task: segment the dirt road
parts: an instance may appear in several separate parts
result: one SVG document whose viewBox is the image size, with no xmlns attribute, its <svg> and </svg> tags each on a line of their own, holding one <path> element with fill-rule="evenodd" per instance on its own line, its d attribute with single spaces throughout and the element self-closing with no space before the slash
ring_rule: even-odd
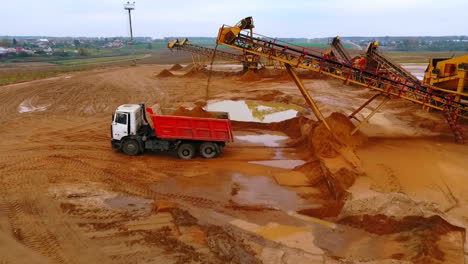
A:
<svg viewBox="0 0 468 264">
<path fill-rule="evenodd" d="M 235 123 L 236 142 L 227 146 L 222 157 L 212 160 L 181 161 L 171 154 L 152 153 L 134 157 L 125 156 L 110 149 L 109 129 L 111 114 L 117 106 L 126 103 L 159 102 L 167 115 L 181 105 L 190 107 L 206 98 L 206 77 L 183 77 L 183 72 L 174 72 L 175 77 L 161 78 L 154 77 L 163 69 L 169 69 L 172 65 L 117 67 L 63 75 L 54 78 L 0 87 L 0 120 L 2 124 L 0 155 L 0 263 L 302 263 L 464 263 L 465 228 L 468 223 L 464 202 L 468 199 L 464 185 L 468 165 L 464 160 L 468 151 L 467 145 L 455 145 L 441 116 L 421 110 L 416 106 L 395 99 L 362 130 L 370 139 L 365 143 L 345 145 L 321 146 L 318 124 L 302 117 L 276 124 Z M 278 102 L 292 105 L 307 117 L 306 104 L 291 81 L 273 77 L 244 83 L 237 74 L 213 74 L 209 91 L 209 100 L 247 100 L 264 104 L 248 103 L 253 115 L 274 110 L 279 106 L 265 103 Z M 305 79 L 306 84 L 326 116 L 334 112 L 348 113 L 372 95 L 369 91 L 353 87 L 347 87 L 336 81 L 323 79 Z M 403 208 L 408 204 L 416 211 L 392 209 L 388 202 L 398 200 Z M 343 193 L 334 198 L 330 190 L 330 182 L 337 188 L 343 188 Z M 357 117 L 362 119 L 368 109 Z M 376 231 L 372 226 L 382 226 Z"/>
</svg>

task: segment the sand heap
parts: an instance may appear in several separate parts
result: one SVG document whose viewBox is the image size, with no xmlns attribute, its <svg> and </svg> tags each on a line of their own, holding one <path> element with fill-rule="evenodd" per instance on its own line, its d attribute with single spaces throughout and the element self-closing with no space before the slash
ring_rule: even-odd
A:
<svg viewBox="0 0 468 264">
<path fill-rule="evenodd" d="M 262 79 L 254 72 L 250 70 L 249 69 L 240 79 L 241 81 L 245 82 L 249 82 L 258 81 Z"/>
<path fill-rule="evenodd" d="M 326 119 L 333 133 L 330 132 L 323 123 L 320 123 L 312 132 L 309 138 L 309 146 L 313 147 L 317 155 L 324 158 L 333 158 L 342 153 L 343 148 L 352 151 L 365 142 L 367 138 L 362 132 L 358 131 L 353 135 L 350 134 L 355 127 L 354 124 L 343 114 L 335 112 L 328 117 Z"/>
<path fill-rule="evenodd" d="M 171 71 L 175 71 L 179 70 L 183 68 L 180 64 L 174 64 L 169 70 Z"/>
<path fill-rule="evenodd" d="M 274 81 L 292 81 L 292 79 L 288 72 L 284 72 L 278 75 L 274 78 Z"/>
<path fill-rule="evenodd" d="M 445 217 L 445 214 L 438 208 L 436 204 L 424 201 L 416 201 L 412 199 L 407 195 L 402 193 L 383 193 L 361 199 L 351 199 L 346 202 L 343 209 L 340 214 L 339 218 L 344 218 L 349 216 L 366 214 L 371 215 L 380 215 L 378 214 L 389 216 L 394 218 L 400 220 L 406 216 L 419 216 L 428 218 L 435 215 Z"/>
<path fill-rule="evenodd" d="M 298 76 L 303 79 L 325 79 L 326 77 L 326 76 L 318 72 L 313 72 L 315 71 L 306 70 L 308 71 L 302 71 L 298 72 Z"/>
<path fill-rule="evenodd" d="M 264 67 L 255 72 L 260 76 L 266 78 L 273 78 L 286 74 L 288 74 L 285 69 L 277 68 L 268 68 Z"/>
<path fill-rule="evenodd" d="M 257 71 L 257 73 L 259 76 L 267 78 L 272 77 L 275 75 L 274 72 L 274 70 L 265 68 L 265 67 L 262 68 Z"/>
<path fill-rule="evenodd" d="M 170 77 L 175 76 L 168 70 L 164 69 L 164 70 L 160 72 L 157 76 L 158 77 L 163 77 L 161 78 Z"/>
<path fill-rule="evenodd" d="M 205 110 L 202 107 L 198 106 L 197 106 L 192 109 L 188 109 L 183 107 L 179 107 L 176 111 L 172 113 L 172 115 L 177 116 L 197 117 L 206 118 L 216 118 L 214 115 Z"/>
<path fill-rule="evenodd" d="M 417 201 L 413 200 L 407 195 L 399 193 L 390 193 L 386 194 L 379 194 L 375 196 L 363 199 L 347 201 L 342 210 L 338 218 L 338 223 L 367 231 L 367 232 L 380 235 L 388 235 L 396 237 L 406 237 L 406 239 L 398 241 L 403 245 L 410 246 L 412 255 L 408 255 L 404 256 L 405 259 L 410 260 L 414 263 L 461 263 L 462 253 L 450 255 L 444 255 L 444 251 L 449 253 L 451 250 L 463 248 L 465 237 L 465 231 L 457 221 L 449 218 L 446 214 L 439 210 L 436 205 L 422 201 Z M 400 259 L 404 259 L 402 254 Z"/>
</svg>

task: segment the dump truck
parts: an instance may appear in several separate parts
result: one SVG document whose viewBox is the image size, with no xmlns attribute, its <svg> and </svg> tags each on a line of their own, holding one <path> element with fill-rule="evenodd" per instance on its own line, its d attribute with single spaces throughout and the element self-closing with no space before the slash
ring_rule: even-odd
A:
<svg viewBox="0 0 468 264">
<path fill-rule="evenodd" d="M 179 159 L 192 159 L 198 153 L 204 158 L 214 158 L 221 153 L 226 143 L 233 141 L 233 136 L 232 127 L 227 113 L 221 112 L 208 112 L 217 118 L 206 118 L 179 116 L 163 115 L 158 111 L 153 111 L 154 108 L 145 108 L 145 104 L 125 104 L 118 107 L 112 117 L 111 132 L 111 142 L 112 148 L 116 149 L 127 155 L 133 156 L 138 155 L 146 151 L 155 151 L 176 152 Z M 153 126 L 149 123 L 146 116 L 146 111 L 150 115 Z"/>
</svg>

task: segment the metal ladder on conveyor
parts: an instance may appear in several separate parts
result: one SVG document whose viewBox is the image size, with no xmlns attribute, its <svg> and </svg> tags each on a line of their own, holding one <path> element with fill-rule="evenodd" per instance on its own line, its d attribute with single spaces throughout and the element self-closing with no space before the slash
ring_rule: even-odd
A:
<svg viewBox="0 0 468 264">
<path fill-rule="evenodd" d="M 464 144 L 464 138 L 463 131 L 459 123 L 458 124 L 458 119 L 459 117 L 453 113 L 450 109 L 450 104 L 447 104 L 444 108 L 444 115 L 454 135 L 457 142 L 461 144 Z M 449 101 L 453 101 L 453 96 L 449 97 L 451 98 L 448 98 Z"/>
<path fill-rule="evenodd" d="M 333 60 L 326 55 L 320 52 L 257 34 L 248 35 L 241 32 L 235 37 L 224 42 L 220 41 L 220 34 L 216 43 L 252 54 L 261 56 L 271 60 L 275 60 L 284 64 L 293 67 L 311 70 L 333 78 L 342 80 L 347 84 L 353 84 L 373 90 L 383 95 L 388 96 L 398 97 L 417 104 L 421 105 L 426 108 L 445 112 L 450 115 L 451 120 L 455 120 L 462 118 L 468 119 L 468 104 L 464 100 L 457 102 L 446 98 L 458 93 L 436 87 L 414 82 L 407 79 L 403 81 L 398 80 L 405 78 L 390 79 L 377 73 L 367 71 L 353 67 L 347 63 L 343 63 Z M 460 94 L 466 99 L 468 94 Z M 224 25 L 222 29 L 229 26 Z"/>
</svg>

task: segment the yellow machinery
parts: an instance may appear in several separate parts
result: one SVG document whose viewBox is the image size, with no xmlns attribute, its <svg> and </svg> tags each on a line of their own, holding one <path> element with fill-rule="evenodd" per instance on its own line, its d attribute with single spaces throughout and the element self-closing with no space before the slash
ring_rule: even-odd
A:
<svg viewBox="0 0 468 264">
<path fill-rule="evenodd" d="M 381 53 L 378 48 L 380 44 L 376 41 L 369 43 L 366 49 L 366 70 L 372 72 L 379 74 L 388 78 L 396 80 L 401 81 L 413 82 L 413 84 L 419 85 L 420 81 L 415 76 L 405 69 L 398 64 L 393 62 L 386 56 Z"/>
<path fill-rule="evenodd" d="M 435 58 L 431 59 L 427 68 L 425 74 L 423 82 L 430 85 L 434 85 L 445 89 L 457 91 L 459 93 L 468 92 L 468 55 L 454 58 Z M 456 96 L 456 101 L 460 101 L 460 96 Z"/>
<path fill-rule="evenodd" d="M 391 97 L 401 98 L 435 110 L 443 111 L 457 141 L 463 142 L 462 130 L 457 122 L 458 118 L 468 119 L 468 102 L 464 101 L 468 98 L 468 93 L 449 90 L 430 85 L 420 83 L 398 65 L 391 63 L 387 58 L 376 52 L 376 43 L 372 44 L 368 50 L 368 54 L 391 73 L 385 76 L 376 71 L 371 71 L 367 69 L 357 68 L 352 65 L 335 60 L 327 55 L 310 49 L 257 34 L 253 34 L 252 29 L 254 28 L 252 18 L 248 17 L 240 22 L 234 27 L 225 25 L 220 28 L 217 39 L 217 44 L 226 46 L 268 59 L 278 61 L 284 65 L 312 110 L 318 120 L 322 121 L 326 127 L 330 129 L 322 114 L 293 68 L 300 68 L 310 70 L 334 78 L 342 80 L 347 84 L 353 84 L 378 92 L 351 114 L 349 118 L 353 117 L 377 97 L 384 97 L 382 101 L 356 128 L 353 133 L 362 125 L 368 121 Z M 463 99 L 458 102 L 454 100 L 455 96 Z"/>
<path fill-rule="evenodd" d="M 333 38 L 333 39 L 329 46 L 330 46 L 330 49 L 325 53 L 327 54 L 334 57 L 335 58 L 339 61 L 343 63 L 347 63 L 351 62 L 352 58 L 350 54 L 348 53 L 344 47 L 341 42 L 341 37 L 337 36 Z"/>
<path fill-rule="evenodd" d="M 260 57 L 255 55 L 250 54 L 246 54 L 243 63 L 244 67 L 244 71 L 250 70 L 253 71 L 257 71 L 258 69 L 258 68 Z"/>
</svg>

